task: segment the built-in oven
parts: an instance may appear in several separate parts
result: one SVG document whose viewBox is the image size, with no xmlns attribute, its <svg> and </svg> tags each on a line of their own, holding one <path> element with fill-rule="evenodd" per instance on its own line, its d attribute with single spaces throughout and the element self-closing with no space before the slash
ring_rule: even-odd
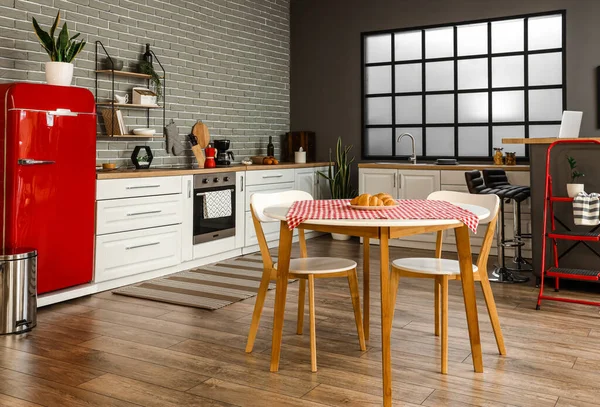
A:
<svg viewBox="0 0 600 407">
<path fill-rule="evenodd" d="M 194 197 L 193 242 L 196 244 L 207 242 L 235 235 L 235 183 L 236 179 L 234 171 L 225 173 L 205 174 L 194 175 Z"/>
</svg>

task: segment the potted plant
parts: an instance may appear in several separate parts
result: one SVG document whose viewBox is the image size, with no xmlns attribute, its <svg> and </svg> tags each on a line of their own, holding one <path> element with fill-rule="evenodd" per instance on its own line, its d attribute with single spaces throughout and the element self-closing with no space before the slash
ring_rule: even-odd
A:
<svg viewBox="0 0 600 407">
<path fill-rule="evenodd" d="M 350 180 L 350 175 L 351 165 L 356 158 L 348 158 L 349 153 L 353 146 L 351 145 L 343 147 L 341 137 L 337 139 L 336 151 L 336 162 L 332 162 L 331 149 L 329 153 L 329 162 L 328 175 L 321 172 L 318 175 L 328 180 L 332 199 L 352 199 L 357 195 L 357 191 L 353 189 Z M 348 240 L 351 236 L 342 234 L 332 233 L 332 237 L 336 240 Z"/>
<path fill-rule="evenodd" d="M 70 86 L 73 75 L 73 60 L 82 50 L 86 44 L 85 40 L 75 41 L 80 34 L 76 34 L 70 38 L 67 23 L 65 22 L 57 38 L 55 40 L 54 35 L 60 20 L 60 11 L 59 11 L 50 29 L 49 33 L 45 31 L 40 27 L 35 18 L 31 18 L 35 32 L 42 46 L 49 55 L 51 60 L 45 64 L 46 82 L 51 85 Z"/>
<path fill-rule="evenodd" d="M 155 70 L 151 62 L 147 61 L 141 61 L 139 65 L 140 71 L 142 73 L 147 74 L 151 76 L 150 81 L 155 89 L 156 97 L 157 102 L 161 100 L 162 94 L 162 83 L 161 78 Z"/>
<path fill-rule="evenodd" d="M 575 159 L 571 156 L 567 156 L 568 163 L 570 168 L 570 173 L 571 183 L 567 183 L 567 193 L 569 197 L 576 197 L 579 193 L 584 191 L 584 184 L 580 183 L 576 183 L 577 179 L 586 175 L 577 170 L 577 163 Z"/>
</svg>

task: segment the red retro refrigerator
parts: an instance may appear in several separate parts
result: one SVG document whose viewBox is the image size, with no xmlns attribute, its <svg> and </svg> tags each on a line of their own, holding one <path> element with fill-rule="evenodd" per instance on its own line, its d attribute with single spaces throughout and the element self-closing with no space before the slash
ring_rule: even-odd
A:
<svg viewBox="0 0 600 407">
<path fill-rule="evenodd" d="M 3 247 L 30 247 L 38 250 L 38 295 L 92 281 L 93 272 L 95 197 L 96 116 L 94 98 L 90 91 L 81 88 L 22 83 L 0 84 L 1 105 L 0 120 L 2 131 L 0 143 L 0 191 L 3 195 L 0 201 L 0 223 Z"/>
</svg>

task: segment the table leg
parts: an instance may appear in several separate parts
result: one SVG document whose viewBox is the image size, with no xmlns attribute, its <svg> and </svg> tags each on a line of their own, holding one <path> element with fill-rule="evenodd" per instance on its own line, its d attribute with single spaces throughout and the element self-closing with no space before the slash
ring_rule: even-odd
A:
<svg viewBox="0 0 600 407">
<path fill-rule="evenodd" d="M 369 329 L 370 307 L 370 239 L 366 236 L 363 240 L 363 328 L 365 340 L 368 341 L 369 339 Z"/>
<path fill-rule="evenodd" d="M 277 372 L 279 368 L 279 364 L 283 330 L 284 314 L 287 290 L 293 231 L 289 229 L 286 221 L 281 221 L 280 226 L 280 242 L 278 252 L 278 264 L 274 310 L 274 316 L 272 336 L 272 347 L 270 369 L 271 372 Z"/>
<path fill-rule="evenodd" d="M 472 259 L 469 232 L 468 226 L 464 225 L 455 229 L 455 237 L 459 260 L 464 301 L 469 334 L 473 364 L 475 372 L 482 373 L 483 369 L 482 351 L 481 346 L 476 301 L 472 263 Z"/>
<path fill-rule="evenodd" d="M 382 353 L 383 399 L 383 403 L 384 407 L 392 407 L 392 402 L 391 349 L 392 304 L 390 298 L 390 286 L 389 255 L 389 228 L 380 228 L 380 278 L 381 300 Z"/>
</svg>

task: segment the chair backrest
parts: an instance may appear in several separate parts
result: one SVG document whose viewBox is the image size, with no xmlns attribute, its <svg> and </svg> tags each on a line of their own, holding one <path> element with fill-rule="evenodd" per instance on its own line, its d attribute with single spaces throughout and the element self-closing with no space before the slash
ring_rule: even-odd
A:
<svg viewBox="0 0 600 407">
<path fill-rule="evenodd" d="M 296 190 L 289 191 L 270 193 L 254 193 L 250 198 L 250 202 L 253 213 L 260 222 L 271 222 L 278 221 L 265 215 L 264 214 L 264 209 L 273 206 L 289 206 L 294 202 L 298 201 L 313 200 L 312 195 L 304 191 Z"/>
<path fill-rule="evenodd" d="M 484 207 L 490 212 L 489 216 L 480 220 L 480 224 L 489 224 L 485 232 L 479 255 L 477 261 L 477 265 L 480 272 L 487 272 L 487 261 L 493 240 L 497 222 L 500 204 L 500 200 L 498 196 L 494 194 L 471 194 L 462 192 L 450 191 L 437 191 L 430 194 L 427 199 L 447 201 L 456 204 L 469 204 Z M 441 257 L 441 242 L 442 234 L 440 231 L 437 238 L 436 253 L 437 257 Z"/>
<path fill-rule="evenodd" d="M 264 209 L 268 207 L 277 206 L 291 206 L 292 203 L 298 201 L 313 200 L 312 195 L 304 191 L 294 190 L 289 191 L 270 193 L 254 193 L 250 198 L 250 207 L 254 226 L 265 270 L 269 270 L 276 272 L 273 268 L 274 263 L 270 254 L 268 246 L 262 226 L 262 222 L 278 222 L 277 220 L 269 217 L 264 214 Z M 300 232 L 300 241 L 302 257 L 306 257 L 306 245 L 302 229 Z M 274 278 L 274 274 L 270 277 Z"/>
<path fill-rule="evenodd" d="M 484 181 L 479 170 L 474 170 L 465 172 L 465 178 L 468 189 L 470 194 L 481 194 L 486 188 Z"/>
<path fill-rule="evenodd" d="M 484 169 L 483 172 L 483 177 L 486 187 L 491 188 L 498 188 L 498 187 L 510 185 L 506 172 L 502 169 Z"/>
</svg>

